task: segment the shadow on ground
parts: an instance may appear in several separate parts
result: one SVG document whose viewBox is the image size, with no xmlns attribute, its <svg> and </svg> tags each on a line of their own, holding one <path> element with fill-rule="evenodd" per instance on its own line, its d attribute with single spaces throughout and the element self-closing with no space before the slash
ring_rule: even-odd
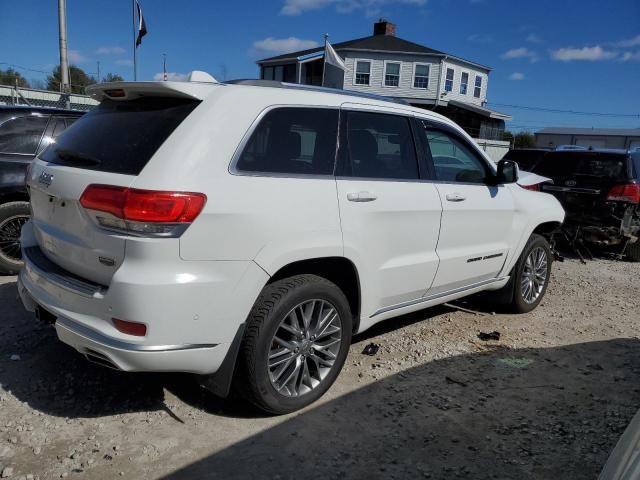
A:
<svg viewBox="0 0 640 480">
<path fill-rule="evenodd" d="M 169 479 L 364 478 L 581 479 L 596 478 L 621 433 L 640 405 L 640 342 L 628 338 L 546 349 L 499 349 L 435 361 L 418 366 L 301 413 L 285 422 L 169 475 Z"/>
</svg>

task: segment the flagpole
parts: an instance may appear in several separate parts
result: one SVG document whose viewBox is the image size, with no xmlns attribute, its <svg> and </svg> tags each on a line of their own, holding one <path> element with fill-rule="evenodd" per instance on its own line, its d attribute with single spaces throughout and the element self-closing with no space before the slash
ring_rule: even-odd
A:
<svg viewBox="0 0 640 480">
<path fill-rule="evenodd" d="M 133 43 L 133 55 L 134 81 L 137 81 L 137 59 L 136 36 L 136 9 L 135 0 L 132 0 L 132 21 Z"/>
<path fill-rule="evenodd" d="M 326 68 L 327 48 L 327 43 L 329 34 L 325 32 L 324 37 L 324 46 L 323 65 L 322 84 L 320 85 L 324 87 L 325 74 Z"/>
</svg>

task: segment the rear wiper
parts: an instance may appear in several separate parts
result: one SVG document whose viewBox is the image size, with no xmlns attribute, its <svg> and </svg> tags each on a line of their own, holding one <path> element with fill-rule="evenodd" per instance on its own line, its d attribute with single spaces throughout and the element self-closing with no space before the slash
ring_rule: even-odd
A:
<svg viewBox="0 0 640 480">
<path fill-rule="evenodd" d="M 83 153 L 71 150 L 58 148 L 54 151 L 58 157 L 64 160 L 68 161 L 82 164 L 97 165 L 101 164 L 101 160 Z"/>
</svg>

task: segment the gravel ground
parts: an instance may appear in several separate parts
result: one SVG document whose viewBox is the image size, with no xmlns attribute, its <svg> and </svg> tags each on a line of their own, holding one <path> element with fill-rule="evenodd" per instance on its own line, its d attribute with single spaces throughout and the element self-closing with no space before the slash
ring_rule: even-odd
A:
<svg viewBox="0 0 640 480">
<path fill-rule="evenodd" d="M 518 316 L 482 311 L 478 315 L 445 306 L 390 320 L 355 338 L 344 370 L 335 385 L 321 401 L 297 414 L 268 419 L 239 400 L 219 400 L 197 387 L 186 376 L 126 374 L 92 365 L 70 348 L 57 341 L 53 329 L 38 324 L 16 301 L 15 277 L 0 278 L 0 478 L 274 478 L 350 478 L 595 479 L 620 434 L 640 405 L 640 331 L 638 320 L 640 289 L 640 265 L 602 260 L 583 265 L 573 260 L 554 264 L 552 284 L 542 305 L 533 313 Z M 478 332 L 500 331 L 500 341 L 479 341 Z M 363 348 L 372 341 L 381 346 L 375 357 L 361 354 Z"/>
</svg>

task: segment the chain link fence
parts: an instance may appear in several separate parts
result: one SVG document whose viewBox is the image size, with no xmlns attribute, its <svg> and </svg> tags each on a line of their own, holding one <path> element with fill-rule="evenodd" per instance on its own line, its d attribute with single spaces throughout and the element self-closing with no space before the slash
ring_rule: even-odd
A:
<svg viewBox="0 0 640 480">
<path fill-rule="evenodd" d="M 20 105 L 55 108 L 70 108 L 74 110 L 87 111 L 100 103 L 87 95 L 75 94 L 65 94 L 58 92 L 18 87 L 16 86 L 0 85 L 0 105 Z"/>
</svg>

